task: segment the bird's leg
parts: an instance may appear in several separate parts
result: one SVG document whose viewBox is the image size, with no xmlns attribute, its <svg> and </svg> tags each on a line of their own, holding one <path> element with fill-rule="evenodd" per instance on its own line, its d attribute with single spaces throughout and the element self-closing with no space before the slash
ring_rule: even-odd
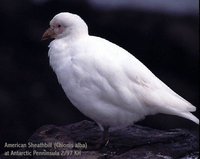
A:
<svg viewBox="0 0 200 159">
<path fill-rule="evenodd" d="M 109 142 L 109 128 L 110 127 L 106 126 L 104 128 L 103 126 L 103 131 L 102 142 L 103 146 L 107 146 Z"/>
<path fill-rule="evenodd" d="M 108 132 L 109 128 L 108 126 L 104 126 L 103 128 L 102 126 L 103 130 L 102 134 L 101 138 L 100 138 L 92 143 L 93 147 L 92 145 L 89 149 L 93 150 L 97 150 L 102 148 L 108 145 L 109 141 L 109 130 Z"/>
<path fill-rule="evenodd" d="M 109 127 L 107 126 L 103 126 L 103 132 L 101 138 L 96 142 L 98 142 L 97 147 L 102 148 L 105 146 L 107 146 L 109 142 Z"/>
</svg>

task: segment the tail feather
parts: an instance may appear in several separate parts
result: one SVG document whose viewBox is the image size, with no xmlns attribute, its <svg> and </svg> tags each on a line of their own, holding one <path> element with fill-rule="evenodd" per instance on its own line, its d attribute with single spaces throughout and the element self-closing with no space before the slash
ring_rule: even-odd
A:
<svg viewBox="0 0 200 159">
<path fill-rule="evenodd" d="M 178 116 L 183 117 L 192 121 L 199 125 L 199 119 L 191 113 L 189 112 L 182 112 L 179 114 L 177 114 Z"/>
<path fill-rule="evenodd" d="M 173 108 L 172 107 L 168 107 L 163 113 L 171 115 L 174 115 L 188 119 L 194 122 L 199 125 L 199 119 L 190 112 L 185 111 L 181 111 Z"/>
<path fill-rule="evenodd" d="M 157 108 L 158 106 L 160 111 L 161 112 L 165 114 L 169 114 L 179 116 L 190 120 L 196 123 L 197 124 L 199 124 L 199 119 L 192 114 L 191 112 L 192 112 L 196 111 L 196 107 L 186 100 L 174 92 L 173 93 L 167 92 L 163 92 L 161 93 L 160 93 L 162 104 L 157 104 Z"/>
<path fill-rule="evenodd" d="M 188 119 L 196 123 L 197 124 L 199 124 L 199 119 L 192 114 L 191 112 L 195 112 L 196 111 L 196 107 L 186 100 L 180 96 L 163 83 L 160 84 L 162 84 L 160 89 L 157 89 L 153 91 L 148 94 L 147 95 L 146 90 L 144 90 L 141 101 L 142 101 L 151 109 L 147 109 L 151 111 L 148 111 L 148 113 L 150 112 L 153 114 L 157 113 L 161 113 L 165 114 L 174 115 Z"/>
</svg>

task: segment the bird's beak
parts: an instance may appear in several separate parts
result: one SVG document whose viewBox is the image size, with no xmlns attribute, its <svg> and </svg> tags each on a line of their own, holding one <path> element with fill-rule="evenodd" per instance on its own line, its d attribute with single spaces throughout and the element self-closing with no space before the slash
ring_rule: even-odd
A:
<svg viewBox="0 0 200 159">
<path fill-rule="evenodd" d="M 57 33 L 55 33 L 53 28 L 48 28 L 44 33 L 41 40 L 45 40 L 55 38 L 56 34 Z"/>
</svg>

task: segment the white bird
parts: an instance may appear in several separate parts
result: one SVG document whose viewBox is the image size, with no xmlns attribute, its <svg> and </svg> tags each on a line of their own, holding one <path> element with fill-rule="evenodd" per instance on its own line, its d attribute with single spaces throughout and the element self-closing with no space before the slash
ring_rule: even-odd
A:
<svg viewBox="0 0 200 159">
<path fill-rule="evenodd" d="M 53 38 L 55 39 L 50 43 L 48 55 L 50 59 L 50 64 L 57 76 L 58 80 L 62 87 L 66 95 L 74 106 L 85 115 L 96 122 L 104 132 L 104 137 L 107 141 L 108 127 L 125 127 L 134 123 L 144 118 L 145 116 L 160 113 L 175 115 L 191 120 L 199 125 L 199 119 L 192 114 L 197 108 L 181 97 L 160 80 L 143 64 L 140 61 L 127 51 L 119 46 L 109 41 L 99 37 L 89 35 L 87 24 L 78 15 L 66 12 L 63 12 L 56 15 L 50 22 L 50 27 L 43 35 L 42 40 Z"/>
</svg>

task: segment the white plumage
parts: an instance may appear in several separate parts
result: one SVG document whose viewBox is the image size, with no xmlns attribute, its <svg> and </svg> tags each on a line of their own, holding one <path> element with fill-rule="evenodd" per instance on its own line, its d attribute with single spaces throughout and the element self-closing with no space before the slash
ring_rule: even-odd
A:
<svg viewBox="0 0 200 159">
<path fill-rule="evenodd" d="M 193 105 L 178 95 L 160 80 L 144 65 L 137 59 L 127 51 L 120 47 L 102 38 L 88 35 L 88 29 L 86 23 L 77 15 L 69 13 L 60 13 L 54 17 L 50 23 L 51 27 L 43 36 L 43 39 L 52 38 L 56 38 L 50 43 L 49 56 L 51 65 L 57 76 L 58 80 L 67 96 L 74 106 L 78 108 L 81 112 L 98 123 L 102 127 L 127 126 L 142 119 L 147 115 L 161 113 L 175 115 L 189 119 L 198 124 L 199 124 L 199 120 L 191 113 L 197 109 Z"/>
</svg>

